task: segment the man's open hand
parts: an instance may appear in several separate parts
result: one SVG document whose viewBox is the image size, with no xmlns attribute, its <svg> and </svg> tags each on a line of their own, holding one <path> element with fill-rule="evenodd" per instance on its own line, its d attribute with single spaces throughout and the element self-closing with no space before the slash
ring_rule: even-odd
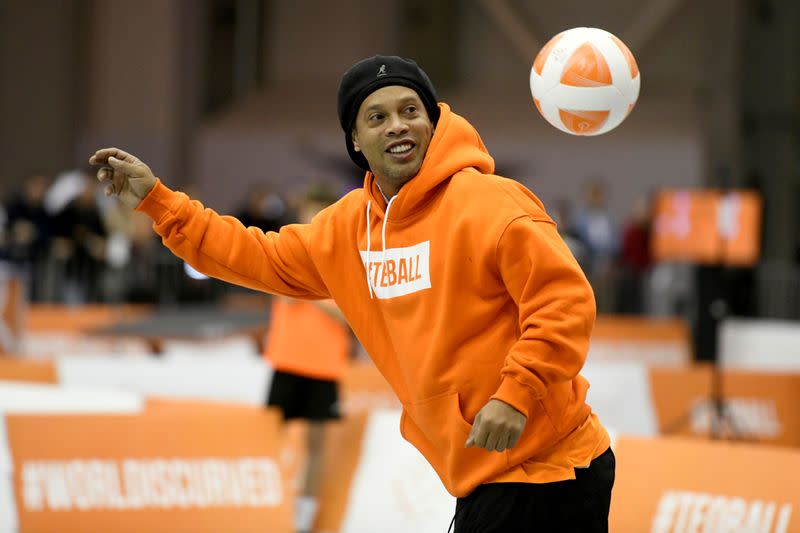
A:
<svg viewBox="0 0 800 533">
<path fill-rule="evenodd" d="M 514 447 L 519 439 L 526 424 L 527 417 L 509 405 L 497 399 L 492 399 L 478 412 L 470 434 L 465 444 L 467 448 L 474 446 L 488 450 L 500 452 Z"/>
</svg>

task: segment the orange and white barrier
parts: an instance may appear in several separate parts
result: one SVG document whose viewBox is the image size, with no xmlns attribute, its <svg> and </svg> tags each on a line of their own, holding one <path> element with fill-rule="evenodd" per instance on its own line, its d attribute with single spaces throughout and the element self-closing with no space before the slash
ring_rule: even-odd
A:
<svg viewBox="0 0 800 533">
<path fill-rule="evenodd" d="M 700 436 L 710 436 L 713 430 L 716 435 L 738 440 L 800 447 L 800 373 L 757 372 L 738 370 L 725 370 L 715 378 L 712 367 L 705 365 L 696 365 L 688 368 L 676 369 L 659 368 L 650 370 L 650 386 L 660 433 Z M 717 407 L 714 403 L 714 382 L 717 378 L 722 401 L 723 415 L 722 420 L 717 420 Z M 718 423 L 722 425 L 715 431 L 714 425 Z"/>
<path fill-rule="evenodd" d="M 182 356 L 157 358 L 119 355 L 57 358 L 55 362 L 0 358 L 0 379 L 23 379 L 37 381 L 57 380 L 62 386 L 103 390 L 111 388 L 149 396 L 234 402 L 255 407 L 263 405 L 272 371 L 258 358 L 198 357 L 190 360 Z M 701 365 L 678 367 L 661 367 L 632 362 L 598 362 L 590 361 L 581 372 L 591 383 L 587 400 L 607 427 L 620 434 L 652 436 L 664 433 L 706 437 L 711 433 L 715 413 L 712 398 L 714 379 L 711 367 Z M 732 369 L 723 371 L 720 380 L 729 427 L 724 431 L 730 437 L 767 443 L 800 446 L 800 373 L 756 372 Z M 364 413 L 376 408 L 394 408 L 398 405 L 394 394 L 370 362 L 353 364 L 343 386 L 342 409 L 344 413 Z"/>
<path fill-rule="evenodd" d="M 226 523 L 225 531 L 251 531 L 249 524 L 260 523 L 260 531 L 274 531 L 264 524 L 289 524 L 294 479 L 299 469 L 302 439 L 279 441 L 278 421 L 262 408 L 227 405 L 216 402 L 150 398 L 142 408 L 140 394 L 130 397 L 139 402 L 126 405 L 111 393 L 93 392 L 101 405 L 130 410 L 131 414 L 83 415 L 7 415 L 8 463 L 13 464 L 15 495 L 21 533 L 47 530 L 55 516 L 60 520 L 58 531 L 133 531 L 117 524 L 135 524 L 139 531 L 175 531 L 189 523 L 194 531 L 214 531 L 202 525 Z M 612 516 L 614 532 L 665 531 L 748 531 L 744 525 L 757 523 L 770 533 L 798 531 L 793 514 L 799 507 L 790 495 L 800 495 L 795 477 L 800 449 L 677 438 L 640 439 L 623 433 L 614 444 L 618 459 L 618 483 L 614 493 Z M 368 531 L 432 533 L 447 529 L 455 505 L 423 458 L 398 435 L 399 414 L 392 391 L 369 363 L 355 365 L 344 385 L 343 402 L 351 414 L 331 429 L 326 453 L 317 530 L 330 532 L 359 533 Z M 592 388 L 606 390 L 651 374 L 628 364 L 626 377 L 610 371 L 604 379 L 595 371 Z M 658 369 L 662 375 L 672 373 L 649 390 L 679 390 L 693 379 L 708 382 L 703 373 L 682 375 L 674 369 Z M 89 393 L 77 389 L 70 408 L 61 398 L 49 399 L 78 412 L 92 409 Z M 248 497 L 262 506 L 247 507 L 243 495 L 219 492 L 248 483 L 259 488 Z M 278 506 L 267 503 L 275 501 L 275 464 L 281 471 L 283 498 Z M 0 482 L 0 516 L 13 499 Z M 64 496 L 66 480 L 83 488 Z M 47 410 L 47 401 L 40 400 L 27 412 Z M 47 483 L 59 488 L 51 506 Z M 688 525 L 710 515 L 704 529 Z M 719 485 L 705 483 L 716 476 L 727 481 Z M 32 384 L 32 388 L 59 389 L 55 386 Z M 371 402 L 387 406 L 381 409 L 368 408 Z M 725 529 L 710 524 L 734 524 Z M 772 493 L 773 484 L 784 488 Z"/>
<path fill-rule="evenodd" d="M 588 360 L 592 362 L 640 362 L 652 366 L 683 366 L 689 364 L 692 358 L 691 351 L 691 338 L 689 328 L 685 321 L 677 319 L 655 319 L 635 317 L 602 315 L 597 317 L 590 344 Z"/>
<path fill-rule="evenodd" d="M 615 444 L 617 467 L 610 518 L 610 531 L 617 533 L 684 533 L 693 532 L 716 533 L 740 532 L 787 533 L 800 531 L 800 451 L 794 449 L 679 438 L 649 439 L 622 437 Z"/>
<path fill-rule="evenodd" d="M 737 369 L 780 372 L 800 372 L 800 326 L 797 321 L 761 319 L 757 320 L 736 318 L 722 321 L 719 332 L 719 349 L 721 362 L 724 367 Z"/>
<path fill-rule="evenodd" d="M 302 426 L 281 436 L 276 417 L 262 406 L 272 371 L 255 357 L 192 356 L 179 349 L 156 358 L 125 354 L 68 356 L 48 360 L 0 359 L 0 380 L 25 380 L 29 385 L 0 385 L 0 408 L 8 413 L 0 423 L 0 531 L 49 531 L 58 519 L 56 531 L 291 531 L 291 504 L 303 460 Z M 704 437 L 710 433 L 713 375 L 710 367 L 688 365 L 688 334 L 680 323 L 650 323 L 649 335 L 637 334 L 634 322 L 600 319 L 584 374 L 591 383 L 588 402 L 617 437 L 617 483 L 612 504 L 613 533 L 716 531 L 800 532 L 797 476 L 800 446 L 800 373 L 764 373 L 729 369 L 723 374 L 722 385 L 737 435 L 759 445 L 658 436 L 665 432 Z M 425 461 L 399 434 L 399 406 L 393 392 L 369 361 L 353 364 L 342 386 L 342 410 L 347 416 L 328 433 L 316 530 L 331 533 L 446 531 L 456 505 Z M 661 355 L 652 358 L 652 347 L 661 345 Z M 791 445 L 783 449 L 760 443 Z M 114 413 L 97 414 L 104 407 Z"/>
<path fill-rule="evenodd" d="M 95 337 L 86 333 L 92 330 L 143 317 L 152 310 L 149 306 L 137 305 L 86 305 L 77 307 L 60 305 L 32 304 L 25 311 L 24 328 L 19 335 L 18 352 L 38 356 L 54 356 L 71 354 L 82 355 L 91 353 L 114 354 L 126 353 L 147 354 L 151 352 L 150 346 L 143 339 L 127 338 L 118 339 Z"/>
<path fill-rule="evenodd" d="M 13 499 L 6 483 L 0 484 L 0 530 L 24 533 L 46 531 L 73 532 L 215 532 L 219 531 L 291 533 L 292 494 L 279 464 L 280 435 L 278 414 L 263 408 L 215 405 L 174 404 L 143 408 L 143 398 L 126 393 L 107 393 L 85 390 L 64 390 L 53 386 L 35 385 L 24 394 L 8 394 L 7 385 L 0 385 L 1 410 L 29 414 L 6 414 L 3 420 L 5 454 L 0 452 L 0 476 L 4 482 L 13 479 Z M 73 414 L 33 414 L 69 410 Z"/>
<path fill-rule="evenodd" d="M 76 389 L 66 390 L 56 385 L 38 382 L 38 375 L 33 383 L 0 381 L 0 532 L 14 532 L 18 530 L 17 511 L 13 477 L 18 470 L 15 466 L 12 455 L 5 414 L 18 413 L 31 417 L 41 413 L 61 413 L 67 417 L 89 413 L 101 413 L 105 415 L 134 414 L 141 412 L 144 398 L 129 392 L 123 391 L 93 391 Z M 37 436 L 38 440 L 50 442 L 54 446 L 59 446 L 58 436 L 45 433 Z"/>
<path fill-rule="evenodd" d="M 240 403 L 253 406 L 263 406 L 271 373 L 270 368 L 257 356 L 246 357 L 198 356 L 190 358 L 183 354 L 165 355 L 161 357 L 127 355 L 121 354 L 116 356 L 102 355 L 68 356 L 56 358 L 56 367 L 61 385 L 72 387 L 100 388 L 113 387 L 153 396 L 189 399 L 201 399 Z"/>
</svg>

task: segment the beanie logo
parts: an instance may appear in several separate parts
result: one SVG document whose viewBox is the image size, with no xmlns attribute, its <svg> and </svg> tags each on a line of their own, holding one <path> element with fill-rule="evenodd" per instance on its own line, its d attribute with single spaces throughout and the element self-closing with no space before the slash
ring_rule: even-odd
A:
<svg viewBox="0 0 800 533">
<path fill-rule="evenodd" d="M 382 64 L 379 69 L 376 77 L 382 77 L 387 75 L 386 69 L 386 65 L 384 64 Z"/>
</svg>

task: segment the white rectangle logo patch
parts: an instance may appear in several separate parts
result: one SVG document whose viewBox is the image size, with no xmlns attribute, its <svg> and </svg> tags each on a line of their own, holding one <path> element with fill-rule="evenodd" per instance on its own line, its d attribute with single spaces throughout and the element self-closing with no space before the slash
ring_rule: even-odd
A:
<svg viewBox="0 0 800 533">
<path fill-rule="evenodd" d="M 379 299 L 388 299 L 405 295 L 427 289 L 431 287 L 429 264 L 430 241 L 426 241 L 413 246 L 400 248 L 387 248 L 385 254 L 381 251 L 360 251 L 361 257 L 369 273 L 373 291 Z"/>
</svg>

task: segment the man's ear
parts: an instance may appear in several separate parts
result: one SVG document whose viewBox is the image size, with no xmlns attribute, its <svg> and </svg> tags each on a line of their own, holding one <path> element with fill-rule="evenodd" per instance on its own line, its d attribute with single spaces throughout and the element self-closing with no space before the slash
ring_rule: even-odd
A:
<svg viewBox="0 0 800 533">
<path fill-rule="evenodd" d="M 359 152 L 361 151 L 358 141 L 357 132 L 354 128 L 351 134 L 351 138 L 353 143 L 354 151 Z"/>
</svg>

